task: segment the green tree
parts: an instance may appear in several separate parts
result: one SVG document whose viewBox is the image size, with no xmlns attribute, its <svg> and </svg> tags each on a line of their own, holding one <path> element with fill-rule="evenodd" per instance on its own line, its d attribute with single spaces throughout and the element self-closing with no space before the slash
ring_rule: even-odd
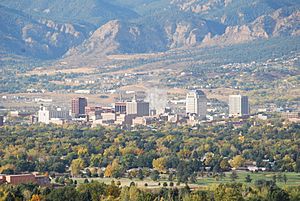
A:
<svg viewBox="0 0 300 201">
<path fill-rule="evenodd" d="M 199 192 L 192 193 L 187 195 L 183 197 L 183 201 L 208 201 L 210 200 L 207 192 L 203 191 L 199 191 Z"/>
<path fill-rule="evenodd" d="M 197 176 L 194 172 L 190 177 L 190 182 L 192 183 L 196 183 L 197 181 L 197 177 L 195 176 Z"/>
<path fill-rule="evenodd" d="M 62 187 L 64 188 L 53 189 L 47 196 L 47 200 L 56 201 L 64 200 L 65 201 L 77 201 L 79 197 L 78 192 L 74 189 L 76 188 L 70 187 Z"/>
<path fill-rule="evenodd" d="M 288 179 L 287 178 L 286 174 L 283 175 L 283 180 L 286 185 Z"/>
<path fill-rule="evenodd" d="M 244 199 L 242 193 L 242 186 L 241 184 L 233 183 L 231 184 L 219 184 L 219 185 L 214 191 L 214 200 L 217 201 L 243 201 Z"/>
<path fill-rule="evenodd" d="M 80 184 L 77 189 L 79 193 L 83 193 L 88 191 L 91 195 L 93 201 L 96 201 L 101 200 L 101 197 L 106 195 L 106 190 L 107 186 L 106 184 L 95 181 L 85 184 Z"/>
<path fill-rule="evenodd" d="M 5 201 L 15 201 L 16 200 L 14 196 L 11 192 L 7 192 L 9 193 L 6 195 Z"/>
<path fill-rule="evenodd" d="M 272 176 L 272 180 L 275 184 L 277 180 L 277 176 L 275 174 Z"/>
<path fill-rule="evenodd" d="M 250 183 L 251 183 L 252 180 L 250 175 L 248 174 L 245 178 L 245 182 Z"/>
<path fill-rule="evenodd" d="M 168 176 L 168 181 L 173 181 L 173 178 L 174 174 L 172 173 L 171 172 Z"/>
<path fill-rule="evenodd" d="M 144 175 L 142 170 L 140 168 L 138 171 L 137 178 L 141 180 L 143 180 L 144 179 Z"/>
<path fill-rule="evenodd" d="M 157 181 L 160 177 L 160 175 L 158 171 L 156 170 L 155 170 L 151 172 L 150 177 L 153 181 Z"/>
<path fill-rule="evenodd" d="M 295 172 L 298 172 L 299 174 L 300 170 L 300 158 L 297 158 L 295 168 Z"/>
<path fill-rule="evenodd" d="M 76 176 L 78 176 L 80 174 L 80 170 L 82 170 L 83 169 L 85 165 L 84 164 L 84 160 L 81 158 L 76 159 L 72 160 L 71 167 L 71 173 L 73 177 Z"/>
<path fill-rule="evenodd" d="M 277 178 L 279 182 L 283 182 L 283 177 L 281 173 L 279 173 L 277 177 Z"/>
<path fill-rule="evenodd" d="M 289 195 L 286 191 L 282 189 L 277 187 L 278 186 L 274 186 L 270 188 L 268 192 L 267 199 L 269 201 L 290 201 Z"/>
<path fill-rule="evenodd" d="M 222 159 L 220 163 L 220 167 L 222 171 L 225 171 L 229 169 L 230 167 L 229 163 L 227 159 Z"/>
<path fill-rule="evenodd" d="M 65 171 L 65 165 L 61 162 L 57 162 L 55 163 L 50 167 L 52 171 L 60 173 L 64 173 Z"/>
<path fill-rule="evenodd" d="M 230 175 L 231 180 L 234 181 L 238 178 L 237 172 L 236 171 L 232 171 Z"/>
<path fill-rule="evenodd" d="M 115 198 L 119 197 L 121 192 L 119 187 L 115 185 L 114 180 L 113 182 L 112 180 L 111 185 L 109 185 L 106 189 L 106 194 L 109 196 L 111 196 Z"/>
</svg>

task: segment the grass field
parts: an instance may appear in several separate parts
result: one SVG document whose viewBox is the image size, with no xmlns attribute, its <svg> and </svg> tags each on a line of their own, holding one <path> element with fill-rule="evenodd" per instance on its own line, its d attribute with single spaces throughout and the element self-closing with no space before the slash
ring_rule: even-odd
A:
<svg viewBox="0 0 300 201">
<path fill-rule="evenodd" d="M 279 173 L 265 172 L 252 173 L 250 172 L 238 172 L 238 178 L 235 180 L 236 182 L 245 183 L 245 177 L 249 174 L 252 180 L 252 182 L 248 184 L 254 184 L 255 181 L 260 179 L 271 180 L 272 180 L 274 175 L 276 175 L 278 179 L 278 177 Z M 281 173 L 281 175 L 285 174 L 287 178 L 287 182 L 286 184 L 282 181 L 281 183 L 277 178 L 276 184 L 279 186 L 286 186 L 284 185 L 291 186 L 300 186 L 300 174 L 298 173 Z M 226 177 L 223 178 L 218 181 L 214 178 L 210 177 L 210 178 L 205 177 L 203 178 L 197 178 L 197 184 L 207 186 L 215 184 L 231 182 L 230 173 L 226 173 Z"/>
<path fill-rule="evenodd" d="M 170 182 L 165 179 L 161 179 L 158 181 L 154 181 L 149 178 L 145 178 L 144 180 L 140 180 L 135 178 L 131 180 L 127 178 L 122 178 L 118 179 L 112 178 L 89 178 L 89 181 L 93 180 L 106 183 L 106 184 L 110 184 L 112 180 L 121 182 L 121 186 L 129 186 L 132 181 L 136 183 L 138 187 L 146 188 L 144 183 L 148 184 L 147 188 L 158 188 L 162 187 L 163 182 L 167 182 L 169 187 Z M 194 184 L 189 183 L 190 188 L 200 188 L 204 189 L 210 186 L 215 185 L 222 183 L 227 183 L 232 182 L 230 176 L 231 173 L 226 173 L 226 176 L 222 179 L 216 180 L 216 178 L 210 177 L 198 177 L 196 183 Z M 272 180 L 274 175 L 278 177 L 279 173 L 265 172 L 254 173 L 248 172 L 238 172 L 238 178 L 234 181 L 246 184 L 245 179 L 248 173 L 253 181 L 248 185 L 254 185 L 254 182 L 259 179 Z M 285 174 L 287 178 L 287 182 L 286 184 L 282 181 L 279 182 L 277 178 L 276 184 L 281 187 L 290 186 L 300 186 L 300 173 L 282 173 L 281 175 Z M 83 183 L 85 178 L 74 178 L 79 183 Z M 173 181 L 174 185 L 175 186 L 184 188 L 185 184 L 176 185 L 177 181 Z M 159 182 L 162 185 L 158 185 Z"/>
</svg>

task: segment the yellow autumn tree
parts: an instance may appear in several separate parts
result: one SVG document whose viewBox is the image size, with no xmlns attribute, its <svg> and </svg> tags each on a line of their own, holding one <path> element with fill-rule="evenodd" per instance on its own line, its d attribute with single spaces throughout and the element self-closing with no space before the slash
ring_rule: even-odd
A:
<svg viewBox="0 0 300 201">
<path fill-rule="evenodd" d="M 205 154 L 205 165 L 208 165 L 206 166 L 210 165 L 213 160 L 214 154 L 211 152 L 209 152 Z"/>
<path fill-rule="evenodd" d="M 85 147 L 80 146 L 77 148 L 77 152 L 79 156 L 82 156 L 87 154 L 88 153 L 88 149 Z"/>
<path fill-rule="evenodd" d="M 121 166 L 118 159 L 114 159 L 111 165 L 110 163 L 106 168 L 104 174 L 105 177 L 118 177 L 120 172 L 121 172 Z"/>
<path fill-rule="evenodd" d="M 165 173 L 166 171 L 166 167 L 167 159 L 165 157 L 161 157 L 161 158 L 154 159 L 152 162 L 152 164 L 154 168 L 155 169 L 160 172 Z"/>
<path fill-rule="evenodd" d="M 245 160 L 244 159 L 241 155 L 236 155 L 238 156 L 233 157 L 233 159 L 229 161 L 230 166 L 233 168 L 237 168 L 243 165 Z"/>
<path fill-rule="evenodd" d="M 110 164 L 108 164 L 105 170 L 104 175 L 106 177 L 111 177 L 112 175 L 112 170 L 113 172 L 112 167 L 112 165 Z"/>
<path fill-rule="evenodd" d="M 33 195 L 32 196 L 30 201 L 41 201 L 42 200 L 40 195 L 35 194 Z"/>
<path fill-rule="evenodd" d="M 80 158 L 72 160 L 71 165 L 71 172 L 72 176 L 78 176 L 80 172 L 80 169 L 81 171 L 84 167 L 84 160 Z"/>
</svg>

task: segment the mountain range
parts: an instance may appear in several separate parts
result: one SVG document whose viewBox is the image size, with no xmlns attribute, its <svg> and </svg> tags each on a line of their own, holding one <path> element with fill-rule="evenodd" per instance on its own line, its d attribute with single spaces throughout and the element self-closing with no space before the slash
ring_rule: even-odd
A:
<svg viewBox="0 0 300 201">
<path fill-rule="evenodd" d="M 245 43 L 257 40 L 267 40 L 271 38 L 282 37 L 295 38 L 295 43 L 299 43 L 298 38 L 300 34 L 300 2 L 296 0 L 174 0 L 86 0 L 55 0 L 51 1 L 45 0 L 0 0 L 0 42 L 0 54 L 2 58 L 11 55 L 16 55 L 45 60 L 67 58 L 90 57 L 104 57 L 110 54 L 128 54 L 162 52 L 179 49 L 202 48 L 209 46 L 221 46 Z"/>
</svg>

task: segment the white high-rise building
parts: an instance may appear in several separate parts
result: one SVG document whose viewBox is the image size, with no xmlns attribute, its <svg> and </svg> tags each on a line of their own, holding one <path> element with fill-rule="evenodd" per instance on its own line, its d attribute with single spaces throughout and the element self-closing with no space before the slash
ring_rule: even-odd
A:
<svg viewBox="0 0 300 201">
<path fill-rule="evenodd" d="M 230 95 L 229 98 L 229 116 L 242 116 L 249 115 L 249 107 L 248 98 L 247 96 L 237 95 Z"/>
<path fill-rule="evenodd" d="M 63 110 L 60 108 L 53 109 L 53 108 L 49 110 L 45 106 L 41 105 L 40 108 L 40 110 L 38 112 L 38 122 L 39 122 L 43 123 L 48 124 L 54 119 L 66 120 L 70 118 L 69 111 L 65 110 Z"/>
<path fill-rule="evenodd" d="M 207 100 L 206 96 L 203 91 L 199 90 L 193 90 L 195 91 L 190 91 L 187 93 L 186 100 L 186 113 L 189 114 L 195 114 L 202 119 L 205 119 L 207 112 Z"/>
<path fill-rule="evenodd" d="M 41 104 L 40 110 L 38 112 L 38 122 L 45 123 L 45 124 L 49 124 L 50 118 L 50 111 L 45 108 L 47 107 L 45 107 L 42 105 Z"/>
</svg>

